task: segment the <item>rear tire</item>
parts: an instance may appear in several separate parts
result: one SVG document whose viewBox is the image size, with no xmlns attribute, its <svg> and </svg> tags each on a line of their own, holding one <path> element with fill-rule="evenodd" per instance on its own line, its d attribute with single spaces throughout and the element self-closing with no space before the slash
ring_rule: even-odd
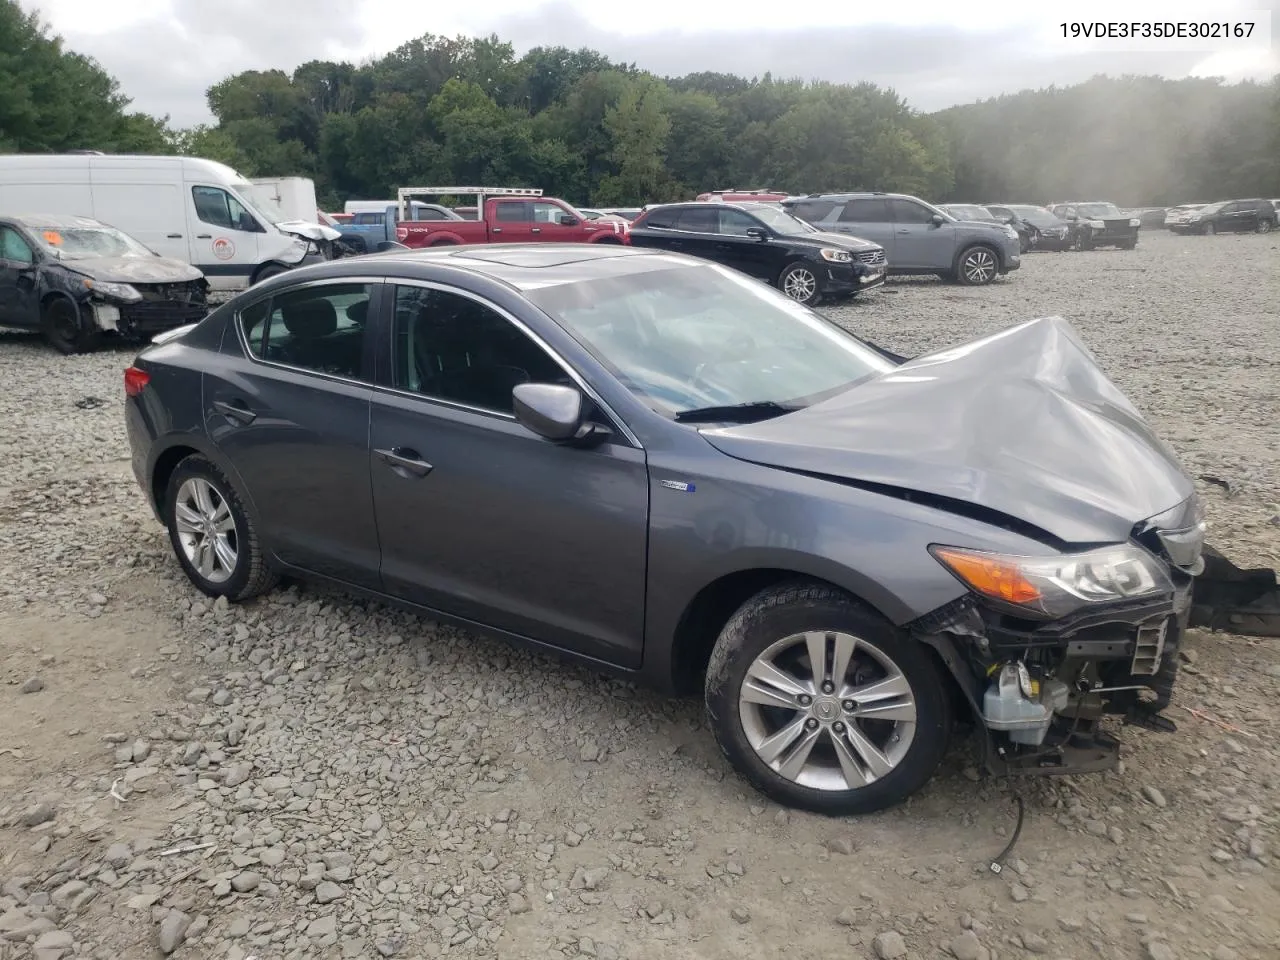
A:
<svg viewBox="0 0 1280 960">
<path fill-rule="evenodd" d="M 277 264 L 269 264 L 262 267 L 255 275 L 250 285 L 255 285 L 273 277 L 287 272 L 287 268 Z"/>
<path fill-rule="evenodd" d="M 777 286 L 787 297 L 807 306 L 814 306 L 820 302 L 822 295 L 817 275 L 813 267 L 802 261 L 790 264 L 780 273 Z"/>
<path fill-rule="evenodd" d="M 921 788 L 932 776 L 946 751 L 950 730 L 948 691 L 933 655 L 927 648 L 845 593 L 826 584 L 794 581 L 769 588 L 747 601 L 725 625 L 713 649 L 706 676 L 705 695 L 710 724 L 721 749 L 735 769 L 756 788 L 781 804 L 830 815 L 866 814 L 897 804 Z M 824 659 L 823 669 L 813 670 L 814 650 Z"/>
<path fill-rule="evenodd" d="M 1271 220 L 1259 220 L 1256 229 L 1257 233 L 1270 233 L 1274 226 Z"/>
<path fill-rule="evenodd" d="M 91 317 L 86 317 L 84 309 L 68 298 L 56 295 L 46 303 L 41 313 L 41 332 L 48 343 L 61 354 L 68 355 L 89 352 L 97 347 L 101 338 L 101 331 L 95 326 Z"/>
<path fill-rule="evenodd" d="M 234 487 L 216 465 L 199 455 L 191 455 L 179 464 L 169 479 L 164 502 L 164 516 L 174 553 L 188 578 L 198 590 L 211 597 L 225 596 L 232 601 L 246 600 L 270 590 L 279 579 L 265 563 L 255 524 Z"/>
<path fill-rule="evenodd" d="M 1203 229 L 1204 235 L 1211 236 L 1216 234 L 1216 226 L 1212 223 L 1206 223 Z"/>
</svg>

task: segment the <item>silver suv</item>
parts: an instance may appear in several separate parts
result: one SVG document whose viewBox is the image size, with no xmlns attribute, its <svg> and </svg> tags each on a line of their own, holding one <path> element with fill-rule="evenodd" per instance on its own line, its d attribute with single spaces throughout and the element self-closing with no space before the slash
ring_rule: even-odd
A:
<svg viewBox="0 0 1280 960">
<path fill-rule="evenodd" d="M 932 274 L 967 285 L 981 285 L 1020 267 L 1019 239 L 1015 230 L 1007 225 L 986 222 L 958 220 L 918 198 L 906 195 L 860 192 L 787 198 L 782 204 L 789 212 L 824 231 L 847 234 L 879 244 L 885 249 L 891 274 Z"/>
</svg>

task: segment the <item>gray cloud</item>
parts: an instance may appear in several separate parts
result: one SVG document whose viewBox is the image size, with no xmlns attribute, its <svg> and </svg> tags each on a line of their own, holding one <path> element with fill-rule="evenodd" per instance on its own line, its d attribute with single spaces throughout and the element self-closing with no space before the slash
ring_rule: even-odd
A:
<svg viewBox="0 0 1280 960">
<path fill-rule="evenodd" d="M 1172 52 L 1128 53 L 1048 53 L 1029 42 L 1025 27 L 995 26 L 975 33 L 948 26 L 909 26 L 875 25 L 813 29 L 778 29 L 708 33 L 671 30 L 631 36 L 604 31 L 589 24 L 569 2 L 551 2 L 518 16 L 476 16 L 473 34 L 497 33 L 521 52 L 538 45 L 589 47 L 662 75 L 679 76 L 695 70 L 840 82 L 868 81 L 894 89 L 918 109 L 930 110 L 1028 88 L 1078 83 L 1097 73 L 1134 73 L 1185 76 L 1205 54 Z M 117 79 L 138 110 L 169 116 L 180 126 L 208 120 L 205 89 L 229 75 L 247 69 L 291 69 L 308 60 L 343 57 L 343 51 L 361 48 L 364 34 L 356 0 L 282 0 L 265 5 L 245 0 L 175 0 L 175 18 L 147 21 L 113 33 L 78 36 L 72 28 L 62 31 L 71 47 L 96 57 Z M 1265 0 L 1260 5 L 1277 11 L 1280 0 Z M 1280 33 L 1280 13 L 1273 14 L 1273 34 Z"/>
</svg>

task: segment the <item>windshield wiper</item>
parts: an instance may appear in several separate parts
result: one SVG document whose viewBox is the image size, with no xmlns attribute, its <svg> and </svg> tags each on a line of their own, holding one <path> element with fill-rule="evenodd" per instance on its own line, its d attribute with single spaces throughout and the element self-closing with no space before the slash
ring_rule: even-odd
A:
<svg viewBox="0 0 1280 960">
<path fill-rule="evenodd" d="M 801 405 L 792 405 L 771 401 L 758 401 L 731 405 L 711 406 L 683 411 L 675 415 L 676 422 L 693 423 L 725 422 L 746 423 L 757 422 L 786 414 L 801 409 Z"/>
</svg>

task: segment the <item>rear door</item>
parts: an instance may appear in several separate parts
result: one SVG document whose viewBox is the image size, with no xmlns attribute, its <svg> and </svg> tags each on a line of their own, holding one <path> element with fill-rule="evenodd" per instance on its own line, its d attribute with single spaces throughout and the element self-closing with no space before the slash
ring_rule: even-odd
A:
<svg viewBox="0 0 1280 960">
<path fill-rule="evenodd" d="M 532 205 L 529 201 L 519 200 L 497 200 L 489 202 L 490 215 L 488 225 L 488 232 L 493 242 L 530 242 L 538 238 L 533 234 Z"/>
<path fill-rule="evenodd" d="M 727 263 L 725 251 L 719 248 L 719 221 L 720 207 L 716 204 L 708 204 L 692 205 L 682 208 L 676 216 L 674 234 L 676 247 L 679 251 L 717 262 Z"/>
<path fill-rule="evenodd" d="M 899 265 L 896 253 L 894 227 L 886 201 L 881 198 L 855 198 L 845 202 L 834 222 L 823 222 L 822 228 L 879 244 L 884 248 L 891 269 Z"/>
<path fill-rule="evenodd" d="M 648 476 L 644 452 L 620 435 L 596 448 L 580 449 L 546 442 L 515 422 L 511 389 L 521 382 L 575 382 L 567 368 L 513 316 L 473 294 L 441 285 L 403 281 L 388 285 L 390 335 L 378 338 L 390 346 L 384 385 L 374 392 L 370 422 L 372 489 L 382 553 L 382 577 L 386 592 L 437 610 L 628 667 L 639 666 L 642 649 L 648 521 Z"/>
<path fill-rule="evenodd" d="M 214 289 L 239 289 L 245 287 L 261 259 L 258 240 L 266 230 L 243 205 L 224 188 L 212 184 L 187 183 L 186 188 L 186 203 L 189 250 L 188 261 L 203 271 Z"/>
<path fill-rule="evenodd" d="M 239 473 L 254 503 L 266 545 L 280 561 L 297 568 L 371 589 L 380 587 L 380 555 L 370 487 L 368 440 L 372 361 L 364 324 L 383 288 L 380 280 L 341 280 L 316 281 L 292 286 L 242 308 L 223 340 L 219 368 L 204 375 L 205 422 L 210 437 Z"/>
</svg>

